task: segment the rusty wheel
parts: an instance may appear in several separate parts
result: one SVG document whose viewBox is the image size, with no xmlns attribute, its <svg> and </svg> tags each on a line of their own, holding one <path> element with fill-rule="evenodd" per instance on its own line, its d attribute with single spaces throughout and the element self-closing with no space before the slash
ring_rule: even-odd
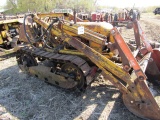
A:
<svg viewBox="0 0 160 120">
<path fill-rule="evenodd" d="M 18 65 L 22 71 L 27 72 L 28 72 L 28 67 L 34 66 L 38 65 L 37 62 L 34 57 L 28 54 L 24 53 L 17 53 L 16 57 Z"/>
<path fill-rule="evenodd" d="M 63 72 L 68 74 L 70 78 L 75 79 L 73 80 L 77 83 L 74 85 L 77 85 L 73 88 L 76 88 L 81 91 L 83 91 L 85 87 L 86 83 L 85 85 L 85 78 L 81 70 L 75 65 L 71 63 L 67 63 L 63 65 L 62 66 L 61 68 L 62 72 Z"/>
</svg>

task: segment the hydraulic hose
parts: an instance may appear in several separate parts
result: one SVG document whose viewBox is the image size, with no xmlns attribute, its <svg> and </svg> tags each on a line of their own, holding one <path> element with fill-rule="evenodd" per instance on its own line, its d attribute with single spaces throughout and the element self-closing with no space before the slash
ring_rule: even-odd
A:
<svg viewBox="0 0 160 120">
<path fill-rule="evenodd" d="M 28 34 L 26 30 L 26 18 L 29 16 L 31 16 L 33 20 L 34 14 L 28 14 L 26 15 L 25 15 L 23 23 L 24 31 L 27 39 L 30 44 L 33 45 L 31 41 L 31 39 Z M 51 22 L 51 23 L 45 31 L 40 37 L 36 38 L 34 38 L 34 42 L 35 40 L 36 42 L 42 39 L 45 34 L 46 34 L 48 30 L 50 31 L 54 23 L 58 22 L 59 20 L 59 18 L 56 18 L 56 19 Z M 37 34 L 35 31 L 34 32 Z M 50 33 L 50 32 L 49 31 L 49 33 Z M 45 41 L 45 43 L 46 43 L 46 42 Z"/>
<path fill-rule="evenodd" d="M 25 15 L 23 22 L 23 26 L 26 37 L 29 43 L 32 45 L 32 41 L 31 43 L 30 38 L 26 30 L 26 26 L 25 22 L 27 17 L 32 15 L 34 14 L 29 14 Z"/>
</svg>

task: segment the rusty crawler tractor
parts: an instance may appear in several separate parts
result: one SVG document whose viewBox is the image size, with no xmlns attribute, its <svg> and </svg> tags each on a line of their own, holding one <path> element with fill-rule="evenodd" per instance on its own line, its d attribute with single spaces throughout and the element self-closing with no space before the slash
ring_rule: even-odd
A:
<svg viewBox="0 0 160 120">
<path fill-rule="evenodd" d="M 93 81 L 97 74 L 101 71 L 105 79 L 107 79 L 115 86 L 119 89 L 123 96 L 122 98 L 126 107 L 133 113 L 138 116 L 142 118 L 150 119 L 155 120 L 160 120 L 160 109 L 150 90 L 148 86 L 148 80 L 151 79 L 150 82 L 156 82 L 156 79 L 159 79 L 160 74 L 159 69 L 160 71 L 160 51 L 156 48 L 152 49 L 151 45 L 147 41 L 145 35 L 140 26 L 139 22 L 135 21 L 134 20 L 133 25 L 135 36 L 136 46 L 132 46 L 131 44 L 125 42 L 123 38 L 119 32 L 117 28 L 112 27 L 112 25 L 108 23 L 104 23 L 78 22 L 75 25 L 67 21 L 56 18 L 50 17 L 51 21 L 47 22 L 42 18 L 41 18 L 35 14 L 30 15 L 26 15 L 25 19 L 29 16 L 34 22 L 26 24 L 24 19 L 24 29 L 22 33 L 26 35 L 26 37 L 22 36 L 22 39 L 27 39 L 30 45 L 26 44 L 28 45 L 14 48 L 17 52 L 17 56 L 16 56 L 18 64 L 21 70 L 31 74 L 37 77 L 45 80 L 45 81 L 64 88 L 76 90 L 83 90 Z"/>
<path fill-rule="evenodd" d="M 19 32 L 20 24 L 21 24 L 20 20 L 16 19 L 4 19 L 0 20 L 0 46 L 4 48 L 14 48 L 17 44 L 19 41 Z"/>
</svg>

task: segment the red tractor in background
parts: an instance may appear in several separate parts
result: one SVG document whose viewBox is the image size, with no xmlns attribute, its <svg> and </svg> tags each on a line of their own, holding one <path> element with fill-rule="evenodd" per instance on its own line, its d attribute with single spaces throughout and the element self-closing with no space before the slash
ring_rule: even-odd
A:
<svg viewBox="0 0 160 120">
<path fill-rule="evenodd" d="M 91 15 L 91 21 L 96 22 L 96 21 L 101 22 L 105 21 L 105 12 L 92 12 Z"/>
<path fill-rule="evenodd" d="M 101 22 L 105 21 L 111 23 L 116 26 L 117 25 L 119 24 L 117 23 L 128 23 L 130 21 L 135 19 L 140 20 L 140 12 L 138 10 L 134 9 L 129 10 L 125 9 L 121 9 L 123 10 L 119 10 L 118 13 L 113 14 L 112 12 L 95 12 L 91 13 L 91 21 L 96 22 L 97 20 L 97 22 L 101 21 Z"/>
</svg>

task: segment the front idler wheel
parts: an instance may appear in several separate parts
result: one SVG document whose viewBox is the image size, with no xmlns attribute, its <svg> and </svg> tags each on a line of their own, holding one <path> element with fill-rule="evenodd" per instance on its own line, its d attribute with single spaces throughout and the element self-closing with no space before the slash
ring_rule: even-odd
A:
<svg viewBox="0 0 160 120">
<path fill-rule="evenodd" d="M 24 72 L 28 72 L 28 68 L 32 66 L 37 66 L 38 64 L 35 58 L 29 54 L 23 53 L 18 53 L 16 56 L 17 62 L 20 69 Z"/>
</svg>

